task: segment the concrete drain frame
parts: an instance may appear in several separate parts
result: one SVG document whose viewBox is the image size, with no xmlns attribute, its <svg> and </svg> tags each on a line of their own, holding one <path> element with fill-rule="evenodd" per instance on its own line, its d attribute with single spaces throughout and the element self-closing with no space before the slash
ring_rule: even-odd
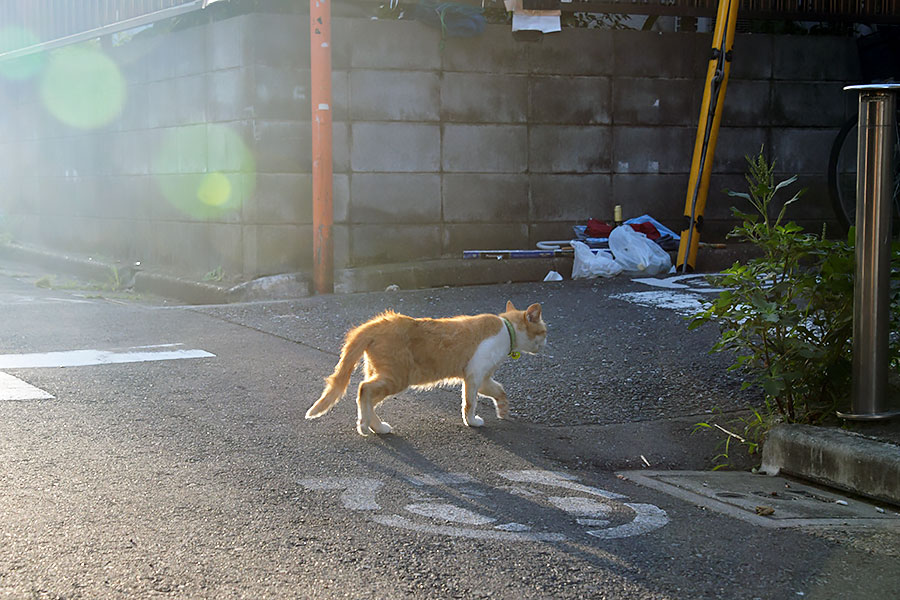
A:
<svg viewBox="0 0 900 600">
<path fill-rule="evenodd" d="M 624 479 L 648 487 L 705 508 L 767 528 L 823 527 L 842 528 L 890 528 L 900 531 L 900 507 L 882 506 L 793 479 L 746 472 L 702 471 L 624 471 L 617 474 Z"/>
</svg>

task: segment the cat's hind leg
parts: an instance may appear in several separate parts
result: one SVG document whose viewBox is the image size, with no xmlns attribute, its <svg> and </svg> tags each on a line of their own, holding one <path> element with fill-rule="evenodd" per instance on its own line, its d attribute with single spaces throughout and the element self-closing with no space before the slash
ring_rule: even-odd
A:
<svg viewBox="0 0 900 600">
<path fill-rule="evenodd" d="M 463 384 L 462 401 L 462 418 L 465 425 L 472 427 L 481 427 L 484 423 L 483 419 L 476 414 L 477 402 L 477 388 L 473 381 L 466 379 Z"/>
<path fill-rule="evenodd" d="M 507 419 L 509 415 L 509 405 L 505 391 L 501 384 L 495 381 L 489 376 L 484 381 L 478 391 L 478 393 L 489 397 L 493 399 L 494 405 L 498 419 Z"/>
<path fill-rule="evenodd" d="M 358 411 L 357 429 L 360 435 L 367 436 L 370 431 L 379 434 L 388 434 L 392 432 L 392 427 L 377 416 L 374 408 L 379 405 L 385 398 L 402 390 L 402 388 L 387 380 L 375 377 L 374 379 L 367 379 L 360 384 L 357 397 Z"/>
</svg>

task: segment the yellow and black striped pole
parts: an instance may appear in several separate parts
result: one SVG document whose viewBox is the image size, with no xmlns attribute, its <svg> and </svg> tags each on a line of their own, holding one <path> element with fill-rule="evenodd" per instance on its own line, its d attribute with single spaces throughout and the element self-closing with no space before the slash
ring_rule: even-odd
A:
<svg viewBox="0 0 900 600">
<path fill-rule="evenodd" d="M 678 270 L 686 272 L 694 269 L 708 191 L 711 170 L 731 63 L 739 0 L 719 0 L 713 36 L 712 52 L 707 70 L 706 83 L 695 142 L 689 183 L 684 212 L 685 220 L 681 235 L 676 264 Z"/>
</svg>

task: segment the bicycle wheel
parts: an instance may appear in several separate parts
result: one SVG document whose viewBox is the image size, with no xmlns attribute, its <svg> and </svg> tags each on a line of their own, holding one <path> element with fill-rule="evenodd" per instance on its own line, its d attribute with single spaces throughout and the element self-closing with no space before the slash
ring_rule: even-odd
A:
<svg viewBox="0 0 900 600">
<path fill-rule="evenodd" d="M 829 192 L 835 214 L 840 224 L 844 227 L 845 231 L 855 224 L 856 211 L 857 161 L 858 129 L 857 120 L 854 118 L 844 124 L 836 136 L 830 153 L 828 169 L 828 180 Z M 893 212 L 893 235 L 900 233 L 900 121 L 894 129 L 895 137 L 893 147 L 893 168 L 894 172 L 892 196 Z"/>
</svg>

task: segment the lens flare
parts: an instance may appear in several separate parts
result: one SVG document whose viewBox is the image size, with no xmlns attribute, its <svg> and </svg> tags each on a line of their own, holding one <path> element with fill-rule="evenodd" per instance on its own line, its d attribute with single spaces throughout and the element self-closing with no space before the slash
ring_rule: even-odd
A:
<svg viewBox="0 0 900 600">
<path fill-rule="evenodd" d="M 41 96 L 46 107 L 61 122 L 80 129 L 93 129 L 107 124 L 120 114 L 125 102 L 126 84 L 116 64 L 98 49 L 88 45 L 80 45 L 61 49 L 52 53 L 41 86 Z"/>
<path fill-rule="evenodd" d="M 24 80 L 32 77 L 39 72 L 44 63 L 44 54 L 39 52 L 11 60 L 0 62 L 0 76 L 10 80 Z M 0 29 L 0 54 L 34 45 L 40 41 L 31 31 L 19 27 L 7 26 Z"/>
<path fill-rule="evenodd" d="M 211 124 L 186 126 L 172 129 L 167 133 L 155 157 L 153 167 L 160 191 L 167 201 L 181 213 L 195 219 L 210 220 L 222 218 L 240 211 L 244 201 L 252 195 L 256 184 L 255 160 L 240 135 L 224 125 Z"/>
</svg>

